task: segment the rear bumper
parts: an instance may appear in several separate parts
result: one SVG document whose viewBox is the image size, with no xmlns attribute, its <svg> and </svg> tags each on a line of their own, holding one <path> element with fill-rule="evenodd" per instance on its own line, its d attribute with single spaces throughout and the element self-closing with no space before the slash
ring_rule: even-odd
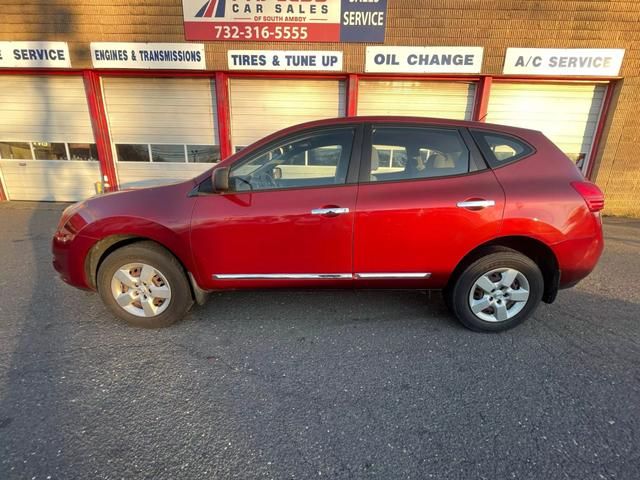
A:
<svg viewBox="0 0 640 480">
<path fill-rule="evenodd" d="M 72 240 L 64 242 L 55 237 L 52 239 L 53 268 L 59 273 L 61 279 L 65 282 L 75 287 L 85 289 L 91 289 L 87 281 L 85 269 L 85 258 L 95 240 L 78 235 Z"/>
<path fill-rule="evenodd" d="M 552 246 L 559 264 L 560 274 L 559 288 L 563 289 L 572 287 L 591 273 L 597 264 L 603 251 L 604 245 L 602 230 L 598 228 L 598 232 L 593 237 L 567 240 Z"/>
</svg>

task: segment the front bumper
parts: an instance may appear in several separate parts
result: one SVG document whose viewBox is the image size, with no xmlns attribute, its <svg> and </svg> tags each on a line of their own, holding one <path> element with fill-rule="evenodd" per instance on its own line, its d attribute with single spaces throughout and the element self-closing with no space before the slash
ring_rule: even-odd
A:
<svg viewBox="0 0 640 480">
<path fill-rule="evenodd" d="M 92 289 L 88 282 L 85 267 L 85 260 L 95 240 L 81 235 L 77 235 L 72 239 L 64 242 L 55 236 L 52 241 L 53 267 L 59 274 L 61 279 L 65 282 L 75 287 L 85 289 Z"/>
</svg>

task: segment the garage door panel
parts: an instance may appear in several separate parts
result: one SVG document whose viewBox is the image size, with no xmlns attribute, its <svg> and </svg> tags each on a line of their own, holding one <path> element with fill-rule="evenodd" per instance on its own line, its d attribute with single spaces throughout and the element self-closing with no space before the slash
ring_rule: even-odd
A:
<svg viewBox="0 0 640 480">
<path fill-rule="evenodd" d="M 50 104 L 43 103 L 41 104 L 31 104 L 29 99 L 16 97 L 10 101 L 0 102 L 0 107 L 3 112 L 18 114 L 28 112 L 29 115 L 40 115 L 44 118 L 54 116 L 63 116 L 67 114 L 84 114 L 88 110 L 78 103 L 78 98 L 72 99 L 66 102 L 60 102 L 56 104 L 55 110 L 52 110 Z M 81 95 L 80 99 L 85 99 Z"/>
<path fill-rule="evenodd" d="M 161 131 L 172 139 L 162 143 L 172 143 L 185 132 L 191 131 L 191 138 L 197 138 L 200 143 L 210 143 L 217 138 L 215 121 L 215 95 L 213 82 L 208 79 L 177 79 L 171 78 L 155 79 L 105 78 L 103 82 L 106 107 L 113 143 L 131 143 L 134 138 L 136 143 L 151 143 L 147 138 L 148 134 L 154 137 Z M 150 91 L 157 91 L 159 95 L 153 96 L 146 95 Z M 196 115 L 192 114 L 191 105 L 197 106 Z"/>
<path fill-rule="evenodd" d="M 261 92 L 247 91 L 246 94 L 259 95 L 259 104 L 255 97 L 243 98 L 238 98 L 234 99 L 234 106 L 251 106 L 259 108 L 263 106 L 282 108 L 284 103 L 290 105 L 296 101 L 292 99 L 305 101 L 309 107 L 318 108 L 327 108 L 331 109 L 332 113 L 337 113 L 343 103 L 339 98 L 322 96 L 322 92 L 335 95 L 344 91 L 339 85 L 343 82 L 328 80 L 319 80 L 316 85 L 309 85 L 310 88 L 315 87 L 315 96 L 313 91 L 307 92 L 300 92 L 293 94 L 288 98 L 284 99 L 280 96 L 282 92 L 276 92 L 275 96 L 272 92 Z M 246 81 L 260 81 L 258 80 L 243 80 L 238 84 L 234 84 L 232 92 L 243 88 Z M 286 85 L 279 85 L 277 84 L 273 88 L 281 89 L 286 92 Z M 288 80 L 273 80 L 276 82 L 291 82 Z M 314 81 L 297 80 L 297 81 L 312 82 Z"/>
<path fill-rule="evenodd" d="M 10 75 L 0 77 L 0 142 L 95 143 L 82 76 L 56 76 Z M 76 201 L 95 194 L 94 183 L 102 179 L 98 162 L 59 160 L 21 160 L 1 159 L 0 163 L 7 193 L 11 200 L 62 201 Z"/>
<path fill-rule="evenodd" d="M 125 113 L 133 111 L 143 111 L 164 112 L 171 109 L 174 111 L 185 111 L 185 107 L 194 108 L 202 113 L 207 112 L 212 112 L 211 105 L 202 104 L 201 99 L 191 96 L 184 98 L 173 98 L 171 103 L 167 103 L 166 93 L 165 96 L 161 96 L 156 98 L 152 97 L 146 97 L 140 98 L 136 97 L 127 99 L 126 97 L 122 99 L 110 97 L 109 104 L 111 113 L 121 112 Z"/>
<path fill-rule="evenodd" d="M 202 83 L 202 79 L 198 78 L 156 77 L 158 78 L 149 77 L 132 80 L 136 83 L 135 88 L 136 91 L 150 95 L 154 94 L 160 97 L 169 89 L 175 90 L 177 99 L 181 96 L 188 96 L 184 89 L 191 90 L 195 88 L 200 89 L 208 89 L 213 90 L 211 85 Z M 114 94 L 120 93 L 125 97 L 131 90 L 131 85 L 132 79 L 125 77 L 110 77 L 105 79 L 109 84 L 110 91 Z"/>
<path fill-rule="evenodd" d="M 128 105 L 115 105 L 110 103 L 111 123 L 116 123 L 124 118 L 133 115 L 145 116 L 151 114 L 193 114 L 205 116 L 211 119 L 212 111 L 211 106 L 203 105 L 199 103 L 194 105 L 187 104 L 175 105 L 164 105 L 160 102 L 151 104 L 151 103 L 144 104 L 138 101 L 133 101 Z"/>
<path fill-rule="evenodd" d="M 147 164 L 143 165 L 131 163 L 121 163 L 119 166 L 119 174 L 123 180 L 120 185 L 121 189 L 146 187 L 161 184 L 166 184 L 180 182 L 197 176 L 213 166 L 210 164 Z"/>
<path fill-rule="evenodd" d="M 494 108 L 491 113 L 493 117 L 499 117 L 500 115 L 511 116 L 514 109 L 520 109 L 526 112 L 526 116 L 520 117 L 520 121 L 528 121 L 528 119 L 549 121 L 549 104 L 555 103 L 563 108 L 557 108 L 557 113 L 561 115 L 565 119 L 587 121 L 592 120 L 591 115 L 598 113 L 600 109 L 598 107 L 601 101 L 595 99 L 594 105 L 582 106 L 578 108 L 573 108 L 572 106 L 557 100 L 549 100 L 548 103 L 544 101 L 523 103 L 513 102 L 508 106 L 500 108 Z"/>
<path fill-rule="evenodd" d="M 275 103 L 262 103 L 258 105 L 256 103 L 234 104 L 234 109 L 241 114 L 238 116 L 250 116 L 251 113 L 271 114 L 277 112 L 274 116 L 279 117 L 283 114 L 301 116 L 307 116 L 319 114 L 324 115 L 329 115 L 331 119 L 345 114 L 341 109 L 341 105 L 337 104 L 337 98 L 335 103 L 327 102 L 309 103 L 314 100 L 301 100 L 299 104 L 291 107 L 296 109 L 287 114 L 280 104 Z"/>
<path fill-rule="evenodd" d="M 216 139 L 212 131 L 208 129 L 188 127 L 190 126 L 180 121 L 188 122 L 189 120 L 198 121 L 198 117 L 184 117 L 178 116 L 173 118 L 173 123 L 169 117 L 158 121 L 154 121 L 154 126 L 145 128 L 145 136 L 148 134 L 155 134 L 162 131 L 166 134 L 186 133 L 190 132 L 191 136 L 203 136 L 211 140 Z M 142 140 L 142 138 L 136 128 L 140 122 L 144 122 L 146 118 L 143 117 L 137 122 L 133 119 L 116 123 L 116 125 L 122 130 L 118 136 L 118 144 L 123 136 L 136 136 Z"/>
<path fill-rule="evenodd" d="M 85 191 L 86 190 L 94 191 L 96 182 L 100 181 L 100 174 L 98 167 L 92 175 L 88 175 L 86 179 L 81 176 L 71 177 L 61 179 L 43 175 L 35 176 L 32 171 L 26 179 L 23 174 L 18 178 L 12 178 L 12 174 L 4 174 L 5 181 L 10 182 L 9 191 L 13 198 L 17 189 L 36 190 L 52 190 L 52 184 L 55 184 L 55 192 Z"/>
<path fill-rule="evenodd" d="M 344 116 L 346 111 L 346 89 L 344 81 L 332 80 L 318 80 L 252 79 L 233 79 L 229 79 L 232 141 L 233 146 L 246 146 L 265 136 L 287 127 L 314 120 Z"/>
<path fill-rule="evenodd" d="M 104 96 L 112 142 L 116 145 L 120 144 L 153 145 L 218 145 L 217 131 L 215 83 L 209 78 L 130 78 L 108 77 L 103 79 Z M 190 179 L 212 166 L 208 163 L 128 162 L 117 158 L 117 150 L 114 146 L 119 183 L 122 188 L 136 188 L 171 183 Z"/>
<path fill-rule="evenodd" d="M 65 111 L 51 112 L 44 109 L 32 109 L 26 108 L 19 110 L 15 107 L 11 109 L 0 106 L 0 111 L 4 112 L 0 121 L 3 125 L 3 132 L 11 132 L 10 127 L 17 127 L 24 126 L 22 122 L 27 122 L 32 125 L 36 122 L 42 125 L 46 124 L 55 127 L 56 131 L 62 131 L 64 134 L 64 129 L 69 125 L 80 127 L 87 134 L 92 130 L 88 130 L 84 121 L 84 110 L 77 109 Z M 20 126 L 13 124 L 13 122 L 21 122 Z"/>
<path fill-rule="evenodd" d="M 501 109 L 495 109 L 492 113 L 492 118 L 511 118 L 511 121 L 524 124 L 532 121 L 549 123 L 549 111 L 545 111 L 541 109 L 536 110 L 527 108 L 526 110 L 527 116 L 514 118 L 512 114 L 513 110 Z M 578 111 L 569 111 L 565 110 L 556 112 L 566 121 L 575 121 L 597 123 L 597 120 L 593 119 L 593 117 L 598 115 L 599 109 L 594 111 L 590 110 Z"/>
<path fill-rule="evenodd" d="M 274 115 L 271 121 L 278 123 L 278 126 L 284 128 L 292 125 L 285 119 L 294 118 L 301 118 L 315 120 L 323 118 L 336 118 L 336 116 L 327 117 L 323 116 L 327 114 L 329 109 L 323 109 L 305 108 L 303 112 L 290 111 L 287 113 L 283 113 L 277 117 Z M 240 119 L 251 120 L 255 123 L 257 119 L 256 115 L 263 117 L 268 117 L 274 114 L 272 110 L 260 108 L 262 109 L 254 109 L 250 112 L 235 115 L 236 120 Z M 241 128 L 241 131 L 251 127 L 251 125 L 247 125 Z M 262 125 L 253 125 L 259 127 Z M 330 112 L 333 116 L 333 111 Z"/>
<path fill-rule="evenodd" d="M 167 135 L 160 132 L 155 134 L 149 133 L 146 136 L 146 143 L 155 144 L 175 145 L 188 144 L 200 145 L 201 144 L 209 145 L 214 143 L 214 139 L 206 138 L 201 135 L 192 135 L 182 134 L 178 131 L 171 135 Z M 131 135 L 122 135 L 118 144 L 141 144 L 140 139 L 138 135 L 133 134 Z"/>
<path fill-rule="evenodd" d="M 98 162 L 43 161 L 31 160 L 0 160 L 0 164 L 10 200 L 59 201 L 76 201 L 95 194 L 95 182 L 100 181 L 100 170 Z"/>
<path fill-rule="evenodd" d="M 68 141 L 65 136 L 73 134 L 72 141 L 93 142 L 93 134 L 82 77 L 47 77 L 25 76 L 18 81 L 10 81 L 14 76 L 0 76 L 0 91 L 5 92 L 0 103 L 0 141 L 11 141 L 26 139 L 25 135 L 32 131 L 36 136 L 30 136 L 30 141 Z"/>
<path fill-rule="evenodd" d="M 110 123 L 118 130 L 134 126 L 137 130 L 141 121 L 147 123 L 146 131 L 150 131 L 160 129 L 164 129 L 166 132 L 166 127 L 179 128 L 185 130 L 189 130 L 206 131 L 213 138 L 213 131 L 209 128 L 195 128 L 189 125 L 207 124 L 210 119 L 210 114 L 187 114 L 183 112 L 176 114 L 159 112 L 157 116 L 143 113 L 137 113 L 125 118 L 120 118 Z M 119 136 L 125 132 L 120 131 Z"/>
<path fill-rule="evenodd" d="M 491 86 L 486 122 L 527 128 L 541 131 L 572 159 L 576 160 L 582 155 L 589 158 L 601 111 L 606 88 L 605 84 L 590 84 L 508 83 L 496 82 Z"/>
<path fill-rule="evenodd" d="M 557 91 L 552 88 L 546 88 L 542 90 L 527 90 L 527 99 L 540 99 L 550 100 L 557 99 L 566 102 L 575 102 L 580 104 L 586 94 L 590 95 L 596 98 L 603 96 L 601 91 L 594 87 L 586 89 L 582 88 L 572 91 L 565 90 L 567 87 L 571 87 L 572 85 L 560 86 L 561 91 Z M 522 88 L 519 89 L 509 88 L 502 90 L 502 84 L 496 81 L 492 88 L 497 86 L 501 89 L 497 92 L 490 92 L 494 98 L 505 97 L 513 101 L 514 93 L 518 94 L 522 92 Z M 549 85 L 552 87 L 556 85 Z"/>
<path fill-rule="evenodd" d="M 81 199 L 85 199 L 95 195 L 96 193 L 94 188 L 70 190 L 63 191 L 58 190 L 26 188 L 24 189 L 17 189 L 9 193 L 9 199 L 11 200 L 57 202 L 75 202 Z"/>
<path fill-rule="evenodd" d="M 85 98 L 86 93 L 83 86 L 81 89 L 58 90 L 52 91 L 46 88 L 34 90 L 20 90 L 13 95 L 9 93 L 10 89 L 0 94 L 0 104 L 5 105 L 24 103 L 28 107 L 37 109 L 39 105 L 55 105 L 55 109 L 73 106 L 79 106 L 77 102 L 80 99 Z M 44 103 L 32 104 L 34 96 Z M 3 88 L 9 88 L 4 85 Z"/>
<path fill-rule="evenodd" d="M 212 136 L 210 131 L 196 131 L 186 128 L 173 128 L 169 134 L 170 126 L 155 128 L 148 128 L 145 134 L 143 142 L 138 132 L 137 134 L 133 128 L 133 124 L 131 133 L 123 133 L 119 135 L 117 144 L 129 143 L 138 144 L 156 143 L 163 144 L 212 144 L 216 143 L 216 139 Z"/>
<path fill-rule="evenodd" d="M 475 84 L 468 82 L 401 81 L 390 81 L 364 80 L 359 82 L 358 103 L 358 115 L 396 115 L 419 116 L 470 120 L 472 118 L 475 92 Z"/>
<path fill-rule="evenodd" d="M 68 178 L 72 180 L 78 178 L 78 176 L 93 176 L 97 171 L 99 177 L 99 166 L 98 162 L 71 162 L 63 160 L 0 160 L 3 167 L 4 176 L 12 174 L 19 175 L 42 174 L 49 181 L 63 181 Z M 28 182 L 24 178 L 23 181 Z"/>
<path fill-rule="evenodd" d="M 26 115 L 15 116 L 9 115 L 0 119 L 0 141 L 51 142 L 84 142 L 93 143 L 93 137 L 91 131 L 87 132 L 86 126 L 81 123 L 81 117 L 75 120 L 55 119 L 48 119 L 42 123 L 38 124 L 38 128 L 34 130 L 34 126 L 24 124 L 28 121 L 34 120 Z"/>
</svg>

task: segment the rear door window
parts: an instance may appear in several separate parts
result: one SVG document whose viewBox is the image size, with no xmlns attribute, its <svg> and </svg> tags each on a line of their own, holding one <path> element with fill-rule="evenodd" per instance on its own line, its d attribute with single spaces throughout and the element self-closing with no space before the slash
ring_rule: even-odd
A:
<svg viewBox="0 0 640 480">
<path fill-rule="evenodd" d="M 491 165 L 495 167 L 507 164 L 518 160 L 534 152 L 534 149 L 526 142 L 510 135 L 493 132 L 474 130 L 470 130 L 481 150 Z"/>
<path fill-rule="evenodd" d="M 404 126 L 374 126 L 371 133 L 371 147 L 370 168 L 368 180 L 372 182 L 431 178 L 465 174 L 470 171 L 471 159 L 471 154 L 460 133 L 457 129 Z"/>
</svg>

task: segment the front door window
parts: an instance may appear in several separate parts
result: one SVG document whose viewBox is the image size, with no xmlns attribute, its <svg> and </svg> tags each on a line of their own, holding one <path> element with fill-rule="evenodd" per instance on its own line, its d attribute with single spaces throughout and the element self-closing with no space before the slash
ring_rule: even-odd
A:
<svg viewBox="0 0 640 480">
<path fill-rule="evenodd" d="M 345 184 L 350 156 L 355 132 L 354 128 L 340 128 L 300 136 L 264 150 L 239 162 L 232 167 L 230 175 L 230 188 L 234 191 L 253 191 L 335 185 Z"/>
</svg>

